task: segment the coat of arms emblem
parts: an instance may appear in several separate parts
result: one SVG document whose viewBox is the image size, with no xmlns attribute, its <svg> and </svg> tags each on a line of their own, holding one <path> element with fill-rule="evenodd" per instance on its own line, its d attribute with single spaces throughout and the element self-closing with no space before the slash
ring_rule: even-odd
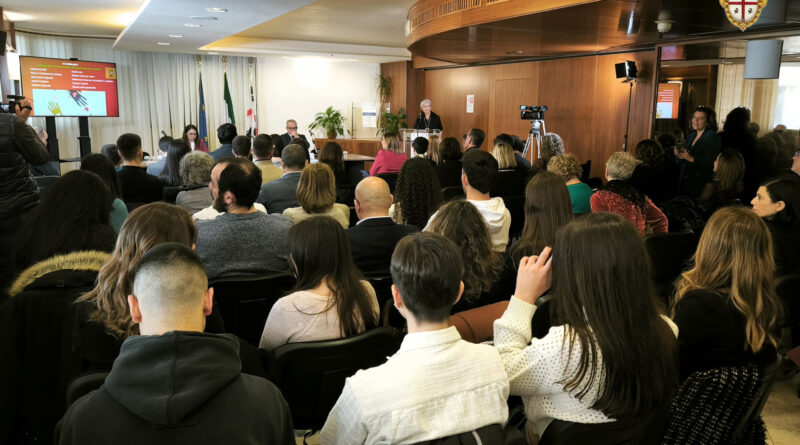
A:
<svg viewBox="0 0 800 445">
<path fill-rule="evenodd" d="M 757 22 L 764 8 L 766 7 L 768 0 L 720 0 L 721 5 L 725 11 L 729 21 L 735 26 L 744 31 Z"/>
</svg>

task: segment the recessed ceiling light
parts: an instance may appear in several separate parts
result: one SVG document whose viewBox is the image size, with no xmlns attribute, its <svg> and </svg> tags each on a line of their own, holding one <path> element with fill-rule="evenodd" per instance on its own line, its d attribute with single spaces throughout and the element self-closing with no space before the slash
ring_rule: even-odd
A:
<svg viewBox="0 0 800 445">
<path fill-rule="evenodd" d="M 223 8 L 206 8 L 206 11 L 212 13 L 224 13 L 228 12 L 228 10 Z"/>
<path fill-rule="evenodd" d="M 180 34 L 169 34 L 169 37 L 172 38 L 181 38 L 184 36 Z"/>
<path fill-rule="evenodd" d="M 194 20 L 209 21 L 215 21 L 219 19 L 217 17 L 205 16 L 191 16 L 190 18 Z"/>
<path fill-rule="evenodd" d="M 202 26 L 203 25 L 192 23 L 184 23 L 183 26 L 191 28 L 198 28 Z"/>
<path fill-rule="evenodd" d="M 168 46 L 171 44 L 168 42 L 157 42 L 158 45 L 164 46 Z"/>
</svg>

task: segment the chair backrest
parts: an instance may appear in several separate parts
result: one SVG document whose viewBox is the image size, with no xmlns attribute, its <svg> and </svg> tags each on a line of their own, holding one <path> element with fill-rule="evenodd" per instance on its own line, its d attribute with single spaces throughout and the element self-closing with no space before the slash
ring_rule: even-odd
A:
<svg viewBox="0 0 800 445">
<path fill-rule="evenodd" d="M 442 192 L 443 201 L 447 202 L 452 200 L 463 199 L 465 198 L 465 194 L 461 186 L 453 186 L 449 187 L 443 187 Z"/>
<path fill-rule="evenodd" d="M 585 163 L 581 164 L 582 172 L 580 180 L 582 182 L 586 182 L 590 177 L 592 162 L 593 161 L 589 160 Z"/>
<path fill-rule="evenodd" d="M 674 233 L 656 234 L 645 236 L 644 241 L 653 266 L 652 275 L 662 297 L 671 294 L 672 286 L 675 281 L 688 264 L 697 246 L 698 238 L 694 232 L 678 232 Z"/>
<path fill-rule="evenodd" d="M 168 203 L 175 204 L 177 196 L 181 192 L 181 187 L 171 187 L 167 186 L 162 188 L 162 200 Z"/>
<path fill-rule="evenodd" d="M 44 197 L 48 190 L 48 188 L 52 186 L 61 176 L 35 176 L 34 179 L 40 195 L 40 199 Z"/>
<path fill-rule="evenodd" d="M 367 279 L 375 290 L 380 309 L 380 324 L 383 326 L 390 326 L 401 330 L 405 325 L 405 320 L 400 314 L 394 306 L 392 301 L 391 286 L 393 283 L 391 276 L 378 276 L 376 277 L 367 277 Z"/>
<path fill-rule="evenodd" d="M 400 173 L 380 173 L 376 175 L 385 181 L 386 181 L 389 186 L 391 193 L 394 193 L 396 183 Z"/>
<path fill-rule="evenodd" d="M 354 227 L 357 223 L 359 220 L 356 210 L 354 206 L 349 206 L 349 227 Z"/>
<path fill-rule="evenodd" d="M 744 433 L 760 415 L 767 400 L 776 382 L 782 361 L 779 357 L 773 364 L 763 370 L 760 374 L 760 383 L 752 402 L 749 408 L 742 419 L 734 429 L 731 437 L 735 439 L 741 437 Z"/>
<path fill-rule="evenodd" d="M 399 345 L 389 328 L 377 328 L 361 334 L 341 339 L 317 342 L 290 343 L 269 352 L 264 352 L 271 381 L 277 385 L 288 402 L 292 415 L 294 427 L 298 429 L 320 429 L 324 423 L 330 410 L 342 392 L 346 379 L 360 369 L 367 369 L 384 363 L 388 357 L 396 352 Z"/>
<path fill-rule="evenodd" d="M 506 207 L 509 211 L 511 216 L 511 220 L 509 232 L 509 241 L 520 236 L 524 227 L 525 219 L 525 212 L 524 208 L 525 202 L 525 197 L 522 195 L 517 195 L 515 196 L 503 196 L 502 198 Z"/>
<path fill-rule="evenodd" d="M 275 302 L 289 291 L 296 283 L 295 277 L 288 273 L 274 273 L 276 274 L 241 277 L 230 277 L 218 279 L 210 283 L 208 287 L 213 287 L 215 300 L 225 325 L 226 331 L 237 335 L 254 346 L 258 345 L 268 315 Z"/>
<path fill-rule="evenodd" d="M 776 280 L 776 292 L 781 299 L 784 305 L 786 323 L 791 330 L 792 342 L 792 347 L 800 346 L 800 275 L 790 275 L 781 277 Z"/>
<path fill-rule="evenodd" d="M 473 343 L 479 343 L 493 339 L 493 329 L 494 321 L 500 318 L 505 311 L 508 305 L 508 300 L 499 302 L 459 312 L 450 316 L 450 325 L 455 326 L 463 340 Z"/>
<path fill-rule="evenodd" d="M 67 389 L 66 398 L 66 407 L 68 408 L 73 403 L 90 392 L 100 388 L 104 382 L 109 373 L 107 372 L 93 372 L 76 377 L 73 381 L 71 381 Z"/>
</svg>

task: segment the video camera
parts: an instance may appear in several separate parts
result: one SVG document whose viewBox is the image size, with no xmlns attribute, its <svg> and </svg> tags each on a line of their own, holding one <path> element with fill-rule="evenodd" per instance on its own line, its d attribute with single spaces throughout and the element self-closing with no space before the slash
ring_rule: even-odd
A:
<svg viewBox="0 0 800 445">
<path fill-rule="evenodd" d="M 521 105 L 520 110 L 521 120 L 543 120 L 545 111 L 549 108 L 546 106 L 531 106 Z"/>
<path fill-rule="evenodd" d="M 25 96 L 15 95 L 7 95 L 7 99 L 11 99 L 8 104 L 2 104 L 2 110 L 3 112 L 16 114 L 18 107 L 21 112 L 22 106 L 18 101 L 25 99 Z"/>
</svg>

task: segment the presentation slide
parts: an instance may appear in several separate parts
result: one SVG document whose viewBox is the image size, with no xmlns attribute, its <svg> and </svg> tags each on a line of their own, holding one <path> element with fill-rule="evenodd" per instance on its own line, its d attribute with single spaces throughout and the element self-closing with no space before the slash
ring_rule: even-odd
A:
<svg viewBox="0 0 800 445">
<path fill-rule="evenodd" d="M 117 72 L 115 63 L 81 61 L 20 56 L 21 79 L 24 96 L 32 98 L 34 105 L 33 116 L 54 116 L 73 117 L 77 116 L 118 117 L 119 113 L 117 90 Z"/>
<path fill-rule="evenodd" d="M 658 91 L 656 109 L 656 119 L 678 119 L 679 104 L 681 91 L 681 83 L 660 83 L 658 87 Z"/>
</svg>

